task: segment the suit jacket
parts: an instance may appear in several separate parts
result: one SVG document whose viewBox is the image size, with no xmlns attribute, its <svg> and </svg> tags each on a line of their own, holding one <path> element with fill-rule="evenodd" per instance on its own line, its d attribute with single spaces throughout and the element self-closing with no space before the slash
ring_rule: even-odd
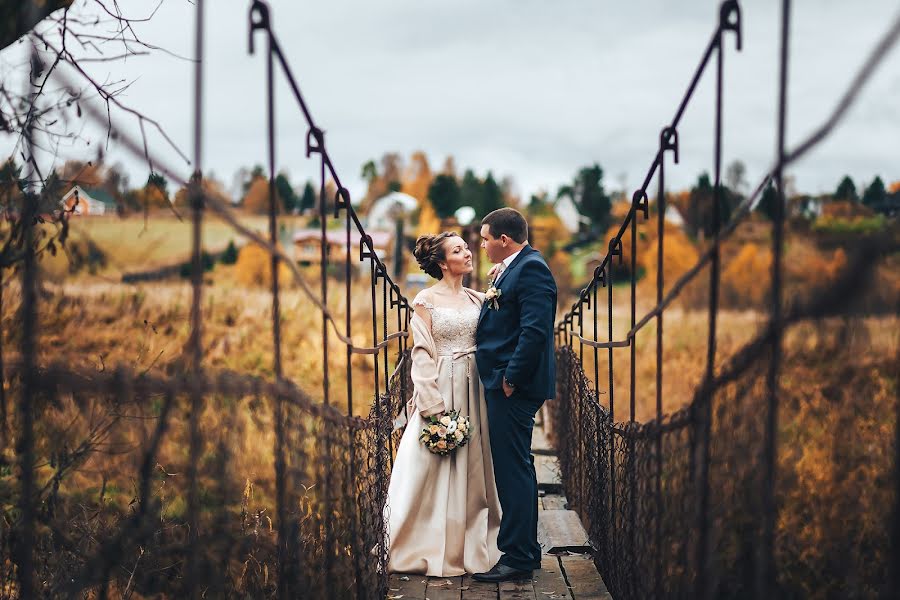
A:
<svg viewBox="0 0 900 600">
<path fill-rule="evenodd" d="M 497 284 L 501 292 L 498 309 L 491 308 L 491 302 L 487 301 L 483 304 L 476 336 L 476 360 L 482 382 L 486 389 L 501 389 L 503 377 L 516 386 L 516 390 L 529 398 L 548 399 L 555 397 L 555 359 L 553 330 L 557 301 L 557 288 L 551 272 L 540 252 L 527 244 L 502 274 Z"/>
</svg>

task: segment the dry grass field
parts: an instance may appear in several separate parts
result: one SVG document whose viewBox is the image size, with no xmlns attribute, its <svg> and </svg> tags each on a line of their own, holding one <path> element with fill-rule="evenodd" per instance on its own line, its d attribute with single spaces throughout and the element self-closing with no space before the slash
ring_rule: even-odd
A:
<svg viewBox="0 0 900 600">
<path fill-rule="evenodd" d="M 825 580 L 845 547 L 866 548 L 855 562 L 881 565 L 887 542 L 883 526 L 894 497 L 889 478 L 898 389 L 897 362 L 900 351 L 900 317 L 892 313 L 871 316 L 830 318 L 802 323 L 788 329 L 780 381 L 782 396 L 779 440 L 780 516 L 776 549 L 792 590 L 816 598 L 840 593 L 840 588 L 803 584 Z M 175 374 L 184 368 L 190 324 L 191 287 L 184 279 L 137 285 L 118 283 L 118 275 L 139 265 L 164 265 L 188 257 L 189 224 L 154 220 L 142 234 L 142 221 L 111 219 L 79 222 L 72 237 L 88 236 L 110 256 L 109 266 L 99 273 L 68 276 L 61 258 L 44 260 L 40 308 L 39 363 L 63 361 L 79 370 L 100 372 L 124 363 L 140 373 Z M 60 494 L 75 504 L 99 504 L 124 514 L 135 497 L 135 472 L 161 404 L 160 397 L 126 411 L 111 412 L 109 399 L 68 396 L 45 408 L 37 432 L 38 486 L 51 481 L 57 471 L 53 457 L 91 437 L 98 424 L 113 423 L 98 450 L 78 462 L 61 483 Z M 227 369 L 272 378 L 271 294 L 265 287 L 245 285 L 236 265 L 218 265 L 203 277 L 204 363 L 209 370 Z M 204 463 L 214 464 L 222 448 L 228 448 L 228 485 L 254 507 L 271 511 L 274 495 L 273 414 L 271 405 L 256 398 L 208 398 L 199 421 L 206 440 Z M 709 316 L 686 301 L 665 311 L 662 403 L 667 414 L 689 404 L 704 371 Z M 322 317 L 300 290 L 288 283 L 281 297 L 283 373 L 315 399 L 322 397 Z M 160 449 L 155 480 L 166 519 L 182 520 L 186 507 L 182 481 L 188 463 L 186 413 L 181 411 Z M 656 323 L 651 321 L 637 336 L 635 344 L 635 417 L 639 422 L 654 418 L 656 408 Z M 767 316 L 754 309 L 724 308 L 718 315 L 717 368 L 759 332 Z M 19 294 L 17 280 L 5 272 L 2 311 L 3 356 L 8 365 L 17 359 Z M 354 344 L 367 346 L 373 342 L 369 285 L 366 280 L 355 282 L 352 293 Z M 374 367 L 371 356 L 353 355 L 353 413 L 365 415 L 372 404 Z M 631 349 L 615 349 L 613 373 L 617 422 L 629 419 Z M 346 411 L 346 353 L 336 337 L 330 333 L 331 403 Z M 0 505 L 11 510 L 14 486 L 14 443 L 7 436 L 0 478 Z M 614 339 L 623 339 L 629 328 L 628 287 L 615 286 Z M 207 248 L 224 247 L 233 236 L 227 227 L 209 220 L 205 235 Z M 601 403 L 609 406 L 608 355 L 605 349 L 597 354 Z M 329 305 L 342 324 L 345 307 L 341 284 L 335 280 Z M 653 306 L 646 280 L 638 288 L 637 318 Z M 7 432 L 16 432 L 14 393 L 6 393 Z M 593 379 L 594 351 L 586 347 L 582 356 L 586 373 Z M 606 301 L 600 302 L 599 339 L 606 340 Z M 237 524 L 248 510 L 239 503 L 229 505 Z M 585 314 L 585 334 L 592 335 L 593 322 L 590 310 Z M 890 286 L 896 285 L 896 273 L 888 267 Z M 562 310 L 572 301 L 560 300 Z"/>
<path fill-rule="evenodd" d="M 95 275 L 116 281 L 123 273 L 149 270 L 189 260 L 192 242 L 190 214 L 183 214 L 181 220 L 168 213 L 153 214 L 146 222 L 141 216 L 121 218 L 115 216 L 101 217 L 77 217 L 70 220 L 71 244 L 77 246 L 91 241 L 104 254 L 106 265 L 96 270 Z M 242 243 L 241 237 L 230 225 L 208 214 L 203 227 L 203 247 L 210 252 L 220 252 L 233 240 L 239 247 Z M 42 262 L 45 273 L 55 280 L 60 281 L 69 276 L 69 261 L 64 253 L 60 252 L 56 257 L 48 257 Z M 242 215 L 242 222 L 253 230 L 268 235 L 268 217 L 263 215 Z M 301 221 L 299 217 L 280 217 L 279 222 L 289 229 Z"/>
</svg>

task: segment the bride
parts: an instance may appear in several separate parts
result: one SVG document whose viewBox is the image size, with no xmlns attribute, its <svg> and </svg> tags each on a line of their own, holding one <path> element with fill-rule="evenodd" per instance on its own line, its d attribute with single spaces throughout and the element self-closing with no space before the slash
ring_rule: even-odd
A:
<svg viewBox="0 0 900 600">
<path fill-rule="evenodd" d="M 462 277 L 472 271 L 472 254 L 464 240 L 452 231 L 418 237 L 414 254 L 422 269 L 439 282 L 420 292 L 413 301 L 414 313 L 411 324 L 414 340 L 411 356 L 411 372 L 414 390 L 408 406 L 409 420 L 399 445 L 388 492 L 389 571 L 445 577 L 488 571 L 500 557 L 497 540 L 501 515 L 492 462 L 485 401 L 475 361 L 475 335 L 484 295 L 462 286 Z M 418 439 L 427 417 L 455 410 L 469 417 L 471 440 L 448 456 L 432 454 Z"/>
</svg>

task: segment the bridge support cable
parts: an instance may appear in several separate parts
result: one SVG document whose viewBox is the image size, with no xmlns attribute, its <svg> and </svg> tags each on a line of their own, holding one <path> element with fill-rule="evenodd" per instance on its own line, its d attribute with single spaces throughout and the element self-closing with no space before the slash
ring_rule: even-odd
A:
<svg viewBox="0 0 900 600">
<path fill-rule="evenodd" d="M 732 34 L 741 48 L 741 6 L 734 0 L 720 4 L 718 24 L 673 118 L 662 130 L 658 148 L 642 187 L 633 194 L 632 204 L 585 288 L 557 325 L 559 399 L 551 411 L 565 481 L 596 545 L 595 559 L 614 597 L 660 597 L 674 594 L 700 598 L 717 596 L 723 577 L 738 577 L 747 593 L 760 598 L 779 595 L 775 532 L 779 517 L 776 499 L 779 418 L 778 381 L 783 359 L 782 339 L 788 327 L 823 311 L 844 311 L 850 302 L 866 285 L 852 273 L 874 257 L 884 257 L 895 244 L 888 235 L 856 250 L 843 275 L 815 301 L 786 314 L 784 307 L 785 169 L 827 137 L 842 120 L 863 87 L 900 36 L 900 15 L 894 18 L 827 120 L 791 150 L 785 143 L 790 26 L 790 1 L 782 2 L 776 157 L 761 181 L 727 218 L 723 211 L 725 190 L 721 180 L 725 59 L 724 38 Z M 715 68 L 715 123 L 713 143 L 713 188 L 709 242 L 694 266 L 674 281 L 665 281 L 666 151 L 678 162 L 679 123 L 705 70 Z M 722 246 L 746 220 L 768 183 L 774 181 L 779 199 L 773 227 L 769 324 L 761 335 L 728 358 L 717 356 Z M 664 344 L 664 313 L 709 266 L 706 319 L 708 325 L 704 373 L 688 407 L 667 414 L 663 394 L 665 356 L 671 351 Z M 762 466 L 728 491 L 761 490 L 762 499 L 748 493 L 740 506 L 722 506 L 718 494 L 729 458 L 721 455 L 729 445 L 726 419 L 741 419 L 734 411 L 754 392 L 757 378 L 764 393 L 761 409 L 743 424 L 757 428 L 751 442 L 742 440 L 730 450 Z M 656 304 L 639 319 L 636 311 L 635 279 L 639 212 L 643 213 L 647 187 L 656 176 Z M 638 332 L 652 321 L 656 326 L 655 418 L 647 423 L 636 422 Z M 613 270 L 622 260 L 623 236 L 630 232 L 630 330 L 621 338 L 614 337 L 613 321 L 620 307 L 614 305 Z M 745 508 L 757 521 L 745 541 L 747 561 L 741 574 L 726 572 L 720 555 L 731 534 L 721 529 L 736 525 L 726 521 Z M 615 353 L 629 347 L 629 415 L 616 423 Z M 607 286 L 607 339 L 599 340 L 597 292 Z M 603 429 L 589 438 L 590 409 L 598 406 Z M 599 480 L 592 480 L 594 467 L 588 468 L 592 456 L 604 456 Z M 603 377 L 598 352 L 607 348 L 607 378 Z M 588 309 L 594 321 L 593 338 L 585 336 Z M 593 360 L 584 361 L 584 346 L 594 349 Z M 599 405 L 600 394 L 608 394 L 608 405 Z M 601 379 L 607 379 L 606 390 L 601 390 Z"/>
</svg>

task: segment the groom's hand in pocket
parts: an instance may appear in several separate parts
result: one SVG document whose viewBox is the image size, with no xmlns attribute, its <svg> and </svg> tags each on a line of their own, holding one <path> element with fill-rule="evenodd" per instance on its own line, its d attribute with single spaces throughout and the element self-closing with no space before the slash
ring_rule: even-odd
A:
<svg viewBox="0 0 900 600">
<path fill-rule="evenodd" d="M 507 398 L 513 394 L 515 390 L 515 386 L 509 383 L 505 377 L 504 377 L 502 381 L 502 388 L 504 393 Z"/>
</svg>

